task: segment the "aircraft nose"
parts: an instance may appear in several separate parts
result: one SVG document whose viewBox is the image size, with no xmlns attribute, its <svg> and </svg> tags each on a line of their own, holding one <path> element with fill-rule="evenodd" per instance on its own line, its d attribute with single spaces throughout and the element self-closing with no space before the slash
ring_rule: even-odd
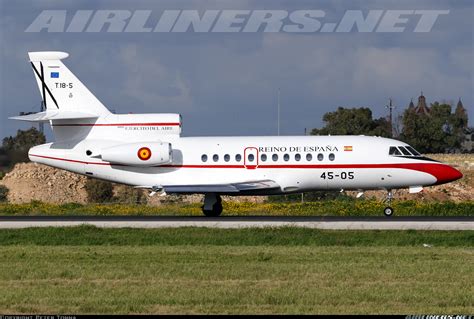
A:
<svg viewBox="0 0 474 319">
<path fill-rule="evenodd" d="M 454 181 L 459 179 L 463 177 L 463 175 L 460 171 L 453 167 L 445 164 L 440 164 L 442 165 L 437 165 L 436 169 L 433 171 L 433 175 L 437 178 L 437 182 L 434 184 L 437 185 L 442 184 Z"/>
</svg>

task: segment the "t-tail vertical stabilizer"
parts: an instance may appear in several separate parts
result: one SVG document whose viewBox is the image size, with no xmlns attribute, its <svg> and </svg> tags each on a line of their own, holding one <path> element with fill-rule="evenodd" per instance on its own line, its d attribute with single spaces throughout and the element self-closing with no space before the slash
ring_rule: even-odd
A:
<svg viewBox="0 0 474 319">
<path fill-rule="evenodd" d="M 29 57 L 33 72 L 39 88 L 46 111 L 34 114 L 23 116 L 12 117 L 12 119 L 30 121 L 45 121 L 58 120 L 81 119 L 90 119 L 102 117 L 110 114 L 110 112 L 60 60 L 68 58 L 68 53 L 48 51 L 49 52 L 29 52 Z"/>
</svg>

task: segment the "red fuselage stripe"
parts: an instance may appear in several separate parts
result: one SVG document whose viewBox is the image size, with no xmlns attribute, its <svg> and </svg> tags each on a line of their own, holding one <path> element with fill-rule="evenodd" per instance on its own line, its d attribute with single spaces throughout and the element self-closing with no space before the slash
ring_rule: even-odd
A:
<svg viewBox="0 0 474 319">
<path fill-rule="evenodd" d="M 86 164 L 103 165 L 110 165 L 110 163 L 102 162 L 89 162 L 77 160 L 61 158 L 46 156 L 39 155 L 33 154 L 29 154 L 29 156 L 37 157 L 42 158 L 56 160 L 69 162 L 82 164 Z"/>
<path fill-rule="evenodd" d="M 105 123 L 101 124 L 89 123 L 82 123 L 62 124 L 55 124 L 52 126 L 85 126 L 89 127 L 98 126 L 114 126 L 118 127 L 123 126 L 180 126 L 180 123 L 172 122 L 168 123 Z"/>
<path fill-rule="evenodd" d="M 420 171 L 426 171 L 426 168 L 441 165 L 445 166 L 445 164 L 436 163 L 393 163 L 391 164 L 315 164 L 302 164 L 298 165 L 294 164 L 280 165 L 277 164 L 273 165 L 263 165 L 253 166 L 251 167 L 270 169 L 316 169 L 339 168 L 395 168 L 408 169 Z M 192 165 L 190 164 L 174 165 L 169 164 L 165 165 L 154 166 L 154 167 L 169 168 L 245 168 L 245 165 Z M 118 165 L 105 162 L 91 162 L 61 158 L 40 155 L 30 154 L 30 156 L 62 161 L 92 165 Z M 128 165 L 120 164 L 120 166 L 126 166 Z"/>
</svg>

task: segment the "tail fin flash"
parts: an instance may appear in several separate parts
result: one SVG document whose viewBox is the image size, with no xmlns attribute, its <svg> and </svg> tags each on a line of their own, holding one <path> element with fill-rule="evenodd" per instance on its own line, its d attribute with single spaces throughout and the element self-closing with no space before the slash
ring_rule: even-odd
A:
<svg viewBox="0 0 474 319">
<path fill-rule="evenodd" d="M 29 52 L 29 57 L 38 86 L 47 112 L 61 113 L 64 112 L 70 113 L 77 112 L 96 115 L 97 117 L 110 114 L 109 110 L 86 88 L 83 83 L 60 61 L 68 57 L 68 53 L 62 52 Z"/>
</svg>

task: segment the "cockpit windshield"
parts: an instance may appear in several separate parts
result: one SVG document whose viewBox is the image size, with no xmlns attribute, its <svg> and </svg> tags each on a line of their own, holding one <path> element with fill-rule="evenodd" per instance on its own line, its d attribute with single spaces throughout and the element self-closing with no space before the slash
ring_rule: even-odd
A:
<svg viewBox="0 0 474 319">
<path fill-rule="evenodd" d="M 394 156 L 407 156 L 418 157 L 422 155 L 412 147 L 410 146 L 390 146 L 389 151 L 389 155 Z"/>
<path fill-rule="evenodd" d="M 402 155 L 400 151 L 399 151 L 397 147 L 391 146 L 393 147 L 390 147 L 389 151 L 389 155 Z"/>
<path fill-rule="evenodd" d="M 400 149 L 403 154 L 403 155 L 410 156 L 412 155 L 405 147 L 401 146 L 397 147 Z"/>
</svg>

